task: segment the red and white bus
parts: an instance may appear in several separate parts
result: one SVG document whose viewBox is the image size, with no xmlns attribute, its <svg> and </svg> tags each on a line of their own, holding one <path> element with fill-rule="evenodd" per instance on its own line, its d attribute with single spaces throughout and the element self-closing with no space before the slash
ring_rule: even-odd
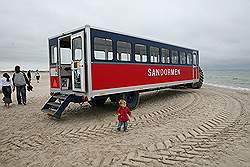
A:
<svg viewBox="0 0 250 167">
<path fill-rule="evenodd" d="M 107 30 L 86 25 L 84 27 L 57 35 L 53 37 L 49 38 L 50 87 L 52 97 L 47 101 L 42 110 L 48 114 L 59 118 L 64 110 L 70 102 L 80 103 L 88 101 L 93 105 L 97 105 L 104 104 L 108 97 L 113 103 L 122 98 L 126 100 L 130 108 L 136 108 L 139 102 L 139 93 L 143 91 L 172 87 L 183 86 L 193 88 L 201 88 L 203 81 L 203 74 L 199 66 L 199 54 L 198 50 L 181 47 L 149 39 L 139 37 L 118 32 Z"/>
</svg>

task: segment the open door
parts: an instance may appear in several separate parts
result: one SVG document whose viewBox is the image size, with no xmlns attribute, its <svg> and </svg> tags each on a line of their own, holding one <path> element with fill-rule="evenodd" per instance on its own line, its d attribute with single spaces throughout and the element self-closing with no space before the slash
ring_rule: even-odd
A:
<svg viewBox="0 0 250 167">
<path fill-rule="evenodd" d="M 193 79 L 197 79 L 198 77 L 198 72 L 197 59 L 197 52 L 195 51 L 193 51 Z"/>
<path fill-rule="evenodd" d="M 58 37 L 59 55 L 59 67 L 60 85 L 61 91 L 64 90 L 68 91 L 72 90 L 72 85 L 71 80 L 72 76 L 71 71 L 72 53 L 71 48 L 71 35 L 66 35 L 59 38 Z"/>
<path fill-rule="evenodd" d="M 80 32 L 71 36 L 72 50 L 72 60 L 71 64 L 72 76 L 72 90 L 74 91 L 81 92 L 85 92 L 85 73 L 84 54 L 84 32 Z"/>
</svg>

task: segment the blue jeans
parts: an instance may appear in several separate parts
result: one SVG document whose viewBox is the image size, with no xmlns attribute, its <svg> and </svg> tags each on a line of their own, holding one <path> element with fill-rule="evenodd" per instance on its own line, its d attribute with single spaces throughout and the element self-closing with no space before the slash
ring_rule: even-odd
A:
<svg viewBox="0 0 250 167">
<path fill-rule="evenodd" d="M 16 86 L 16 95 L 18 103 L 19 104 L 23 104 L 21 103 L 22 101 L 24 105 L 25 103 L 26 105 L 26 86 L 24 85 L 22 86 Z"/>
<path fill-rule="evenodd" d="M 128 124 L 128 122 L 126 121 L 119 121 L 118 123 L 118 127 L 117 127 L 119 131 L 123 125 L 123 129 L 126 130 L 127 130 Z"/>
</svg>

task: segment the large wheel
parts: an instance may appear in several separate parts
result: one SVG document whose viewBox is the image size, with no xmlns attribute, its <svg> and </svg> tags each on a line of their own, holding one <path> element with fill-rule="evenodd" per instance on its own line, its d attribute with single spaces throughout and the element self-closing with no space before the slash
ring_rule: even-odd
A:
<svg viewBox="0 0 250 167">
<path fill-rule="evenodd" d="M 108 96 L 97 96 L 99 97 L 95 97 L 91 99 L 90 104 L 95 106 L 99 106 L 104 105 L 105 101 L 106 103 L 107 97 Z"/>
<path fill-rule="evenodd" d="M 137 91 L 133 91 L 135 92 L 131 92 L 125 93 L 123 98 L 124 98 L 125 101 L 126 99 L 127 104 L 130 109 L 134 109 L 138 106 L 139 102 L 139 92 Z"/>
<path fill-rule="evenodd" d="M 118 104 L 119 100 L 122 99 L 123 99 L 124 95 L 125 94 L 120 93 L 118 94 L 114 94 L 109 97 L 112 103 Z"/>
<path fill-rule="evenodd" d="M 192 87 L 194 89 L 200 89 L 202 87 L 204 79 L 204 75 L 202 70 L 199 66 L 199 71 L 198 75 L 199 77 L 199 81 L 193 84 Z"/>
</svg>

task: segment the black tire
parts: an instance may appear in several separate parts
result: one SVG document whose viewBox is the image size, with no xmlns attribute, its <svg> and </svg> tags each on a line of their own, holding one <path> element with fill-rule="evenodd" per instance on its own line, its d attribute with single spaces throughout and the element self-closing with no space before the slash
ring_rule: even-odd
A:
<svg viewBox="0 0 250 167">
<path fill-rule="evenodd" d="M 138 106 L 139 102 L 139 92 L 137 91 L 133 91 L 135 92 L 129 92 L 124 94 L 124 100 L 126 100 L 128 106 L 131 110 L 136 108 Z"/>
<path fill-rule="evenodd" d="M 202 87 L 204 79 L 204 75 L 202 70 L 199 66 L 199 74 L 198 72 L 199 81 L 193 84 L 192 87 L 194 89 L 200 89 Z"/>
<path fill-rule="evenodd" d="M 181 85 L 177 85 L 169 87 L 172 89 L 184 89 L 188 87 L 184 84 Z"/>
<path fill-rule="evenodd" d="M 104 105 L 105 101 L 106 103 L 107 97 L 108 96 L 100 96 L 92 98 L 90 102 L 88 102 L 92 105 L 96 106 L 100 106 Z"/>
<path fill-rule="evenodd" d="M 179 86 L 178 85 L 174 85 L 174 86 L 169 87 L 172 89 L 179 89 Z"/>
<path fill-rule="evenodd" d="M 122 100 L 124 95 L 125 94 L 114 94 L 109 97 L 112 103 L 113 103 L 117 104 L 121 98 Z"/>
</svg>

